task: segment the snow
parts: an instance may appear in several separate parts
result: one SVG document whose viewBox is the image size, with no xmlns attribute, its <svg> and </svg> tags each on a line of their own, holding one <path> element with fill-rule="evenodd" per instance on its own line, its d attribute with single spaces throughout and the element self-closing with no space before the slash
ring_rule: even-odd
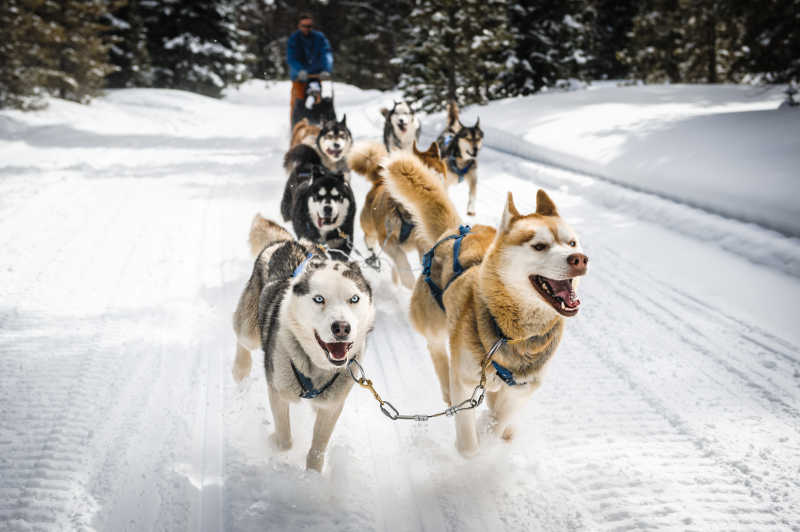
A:
<svg viewBox="0 0 800 532">
<path fill-rule="evenodd" d="M 0 529 L 5 530 L 621 530 L 800 530 L 800 332 L 796 325 L 800 295 L 800 244 L 792 228 L 797 220 L 794 183 L 784 169 L 798 166 L 796 119 L 770 111 L 781 101 L 780 90 L 718 86 L 604 87 L 504 101 L 464 111 L 465 123 L 480 114 L 487 147 L 481 152 L 476 223 L 497 224 L 508 189 L 521 210 L 532 210 L 537 188 L 545 188 L 581 237 L 593 265 L 580 290 L 585 309 L 571 322 L 541 386 L 523 412 L 512 444 L 497 442 L 484 435 L 479 456 L 465 461 L 454 449 L 452 419 L 400 424 L 383 417 L 369 392 L 354 387 L 333 436 L 323 474 L 304 471 L 313 418 L 306 404 L 294 409 L 294 449 L 278 453 L 267 443 L 272 426 L 263 373 L 257 370 L 239 387 L 229 377 L 235 349 L 230 316 L 252 267 L 246 240 L 251 217 L 258 211 L 276 218 L 285 177 L 279 164 L 288 143 L 288 83 L 249 82 L 220 101 L 179 91 L 136 89 L 111 91 L 87 107 L 54 99 L 47 110 L 33 113 L 0 111 L 0 358 Z M 363 367 L 380 392 L 403 412 L 429 412 L 443 408 L 424 341 L 407 324 L 408 291 L 394 287 L 386 273 L 368 272 L 378 297 L 376 326 Z M 358 138 L 381 136 L 380 108 L 400 95 L 336 85 L 336 103 Z M 429 140 L 443 127 L 441 114 L 427 118 L 424 135 Z M 452 189 L 456 206 L 466 207 L 466 186 Z M 352 182 L 360 202 L 368 188 L 356 175 Z M 637 168 L 662 153 L 673 162 Z M 712 178 L 701 169 L 725 167 Z M 679 155 L 696 147 L 690 163 Z"/>
</svg>

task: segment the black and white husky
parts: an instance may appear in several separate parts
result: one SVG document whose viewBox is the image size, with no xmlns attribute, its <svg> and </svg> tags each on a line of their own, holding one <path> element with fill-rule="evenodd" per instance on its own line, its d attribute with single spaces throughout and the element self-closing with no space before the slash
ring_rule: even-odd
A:
<svg viewBox="0 0 800 532">
<path fill-rule="evenodd" d="M 237 337 L 236 358 L 233 368 L 234 379 L 238 382 L 248 375 L 252 366 L 251 351 L 263 348 L 269 399 L 275 427 L 274 444 L 284 451 L 292 446 L 289 411 L 290 403 L 308 400 L 316 413 L 312 442 L 306 458 L 306 468 L 321 471 L 328 442 L 353 383 L 346 370 L 351 360 L 363 361 L 367 334 L 372 330 L 375 314 L 370 286 L 356 263 L 330 260 L 308 241 L 295 241 L 287 231 L 275 223 L 256 215 L 250 230 L 251 249 L 257 256 L 251 276 L 241 296 L 233 318 L 234 331 Z"/>
<path fill-rule="evenodd" d="M 477 156 L 482 144 L 484 135 L 479 123 L 479 117 L 473 126 L 467 127 L 462 124 L 459 117 L 459 107 L 453 100 L 448 106 L 448 121 L 446 129 L 439 136 L 436 141 L 439 145 L 442 158 L 446 160 L 449 172 L 446 182 L 447 186 L 467 180 L 469 187 L 469 196 L 467 208 L 467 215 L 475 215 L 475 207 L 477 183 Z"/>
<path fill-rule="evenodd" d="M 352 135 L 346 123 L 346 115 L 343 115 L 342 121 L 330 120 L 324 123 L 311 146 L 305 143 L 297 144 L 287 152 L 284 158 L 284 167 L 290 175 L 295 167 L 307 163 L 323 165 L 332 171 L 343 173 L 349 179 L 349 171 L 346 158 L 353 143 Z"/>
<path fill-rule="evenodd" d="M 300 238 L 304 238 L 339 252 L 334 254 L 334 258 L 346 259 L 351 251 L 356 207 L 353 191 L 342 174 L 332 172 L 322 165 L 307 163 L 294 168 L 287 181 L 281 203 L 281 211 L 284 221 L 291 221 L 295 234 Z"/>
<path fill-rule="evenodd" d="M 385 119 L 383 139 L 387 152 L 398 149 L 408 151 L 412 151 L 412 146 L 415 140 L 419 140 L 421 129 L 421 124 L 415 113 L 405 101 L 395 102 L 392 109 L 382 108 L 381 111 Z"/>
</svg>

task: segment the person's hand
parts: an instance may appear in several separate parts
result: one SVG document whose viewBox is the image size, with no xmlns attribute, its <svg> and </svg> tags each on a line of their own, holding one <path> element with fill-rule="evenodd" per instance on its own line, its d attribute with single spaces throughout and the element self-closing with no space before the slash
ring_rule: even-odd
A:
<svg viewBox="0 0 800 532">
<path fill-rule="evenodd" d="M 297 81 L 304 82 L 308 81 L 308 74 L 306 70 L 300 70 L 297 75 Z"/>
<path fill-rule="evenodd" d="M 322 71 L 321 73 L 320 71 L 319 78 L 321 80 L 330 80 L 331 78 L 331 73 L 327 71 Z"/>
</svg>

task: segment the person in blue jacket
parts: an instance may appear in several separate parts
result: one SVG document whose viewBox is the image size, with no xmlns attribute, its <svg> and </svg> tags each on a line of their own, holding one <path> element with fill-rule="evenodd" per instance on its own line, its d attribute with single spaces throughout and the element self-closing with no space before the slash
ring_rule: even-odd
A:
<svg viewBox="0 0 800 532">
<path fill-rule="evenodd" d="M 318 75 L 320 80 L 330 79 L 333 66 L 333 57 L 329 41 L 322 33 L 313 29 L 313 17 L 307 13 L 301 13 L 298 18 L 298 29 L 290 35 L 287 45 L 287 61 L 289 66 L 292 83 L 290 113 L 290 117 L 298 100 L 305 101 L 307 85 L 310 75 Z"/>
</svg>

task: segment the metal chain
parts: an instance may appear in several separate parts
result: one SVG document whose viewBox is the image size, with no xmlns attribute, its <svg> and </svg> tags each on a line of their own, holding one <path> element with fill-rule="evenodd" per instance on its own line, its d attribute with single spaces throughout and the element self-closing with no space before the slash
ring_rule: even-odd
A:
<svg viewBox="0 0 800 532">
<path fill-rule="evenodd" d="M 407 415 L 401 414 L 390 402 L 383 399 L 375 389 L 371 380 L 366 377 L 364 370 L 358 361 L 354 358 L 348 362 L 347 369 L 350 376 L 356 383 L 372 392 L 382 413 L 392 420 L 406 420 L 423 421 L 442 416 L 452 416 L 461 411 L 477 408 L 483 401 L 485 396 L 486 376 L 486 371 L 496 351 L 506 342 L 506 338 L 500 338 L 493 345 L 485 356 L 481 363 L 481 374 L 479 383 L 474 389 L 470 397 L 455 405 L 433 414 L 423 414 Z M 353 369 L 354 365 L 357 369 L 355 373 Z"/>
</svg>

